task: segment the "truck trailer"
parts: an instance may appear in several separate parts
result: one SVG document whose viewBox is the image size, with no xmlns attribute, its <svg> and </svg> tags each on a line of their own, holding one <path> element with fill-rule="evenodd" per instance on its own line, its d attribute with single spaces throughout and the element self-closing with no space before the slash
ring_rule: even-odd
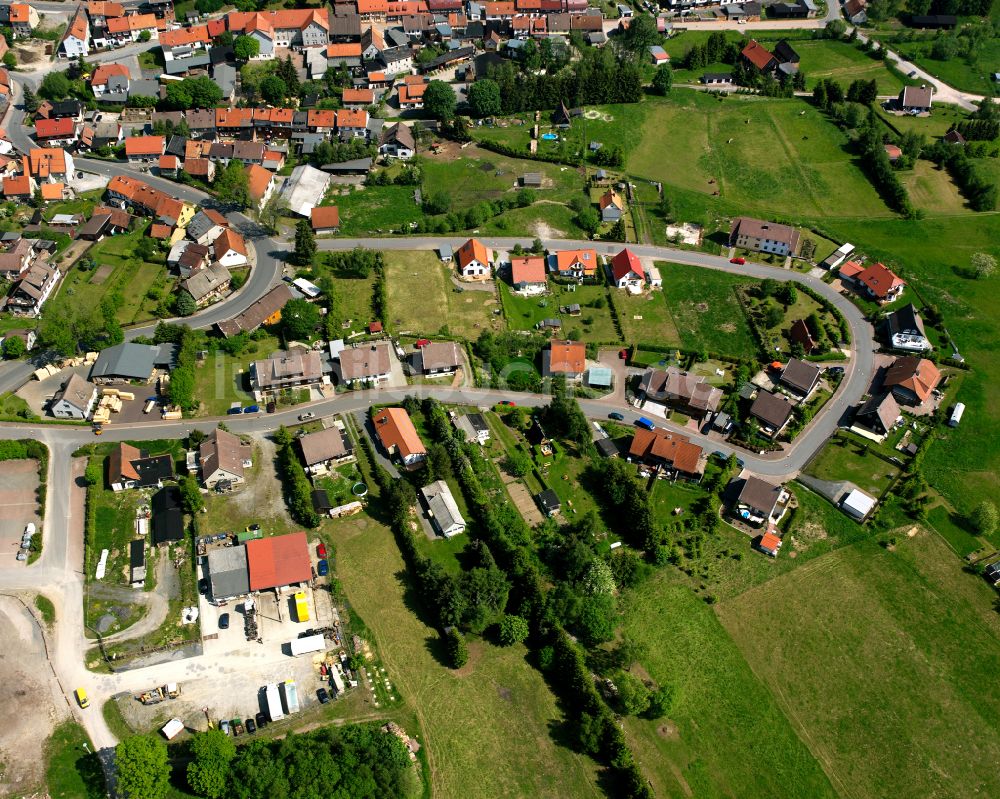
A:
<svg viewBox="0 0 1000 799">
<path fill-rule="evenodd" d="M 268 713 L 271 723 L 284 718 L 284 714 L 281 703 L 277 684 L 271 683 L 266 686 L 266 696 Z"/>
<path fill-rule="evenodd" d="M 289 679 L 284 682 L 284 688 L 287 711 L 290 714 L 297 713 L 300 709 L 295 680 Z"/>
<path fill-rule="evenodd" d="M 322 651 L 326 649 L 325 639 L 322 634 L 318 634 L 292 640 L 290 643 L 291 655 L 298 656 L 309 653 Z"/>
<path fill-rule="evenodd" d="M 299 591 L 294 594 L 297 621 L 301 623 L 309 621 L 309 613 L 307 600 L 305 592 Z"/>
</svg>

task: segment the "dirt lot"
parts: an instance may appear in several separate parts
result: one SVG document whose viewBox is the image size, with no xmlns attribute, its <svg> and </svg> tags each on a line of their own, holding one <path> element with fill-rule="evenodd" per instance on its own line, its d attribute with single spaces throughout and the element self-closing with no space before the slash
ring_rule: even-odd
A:
<svg viewBox="0 0 1000 799">
<path fill-rule="evenodd" d="M 57 724 L 69 717 L 69 708 L 48 664 L 40 631 L 32 616 L 18 600 L 0 595 L 0 681 L 4 721 L 0 729 L 0 795 L 20 796 L 41 785 L 44 777 L 44 759 L 40 755 L 43 744 Z"/>
<path fill-rule="evenodd" d="M 9 553 L 12 560 L 18 548 L 27 522 L 33 522 L 40 527 L 40 519 L 37 512 L 38 465 L 35 460 L 0 461 L 0 549 L 5 556 Z"/>
</svg>

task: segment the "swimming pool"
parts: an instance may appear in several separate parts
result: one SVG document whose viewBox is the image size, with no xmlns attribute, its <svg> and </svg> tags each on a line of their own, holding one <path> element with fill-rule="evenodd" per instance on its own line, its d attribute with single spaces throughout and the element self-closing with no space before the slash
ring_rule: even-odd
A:
<svg viewBox="0 0 1000 799">
<path fill-rule="evenodd" d="M 540 138 L 547 141 L 554 141 L 559 139 L 558 134 L 552 133 L 546 133 L 542 134 Z"/>
</svg>

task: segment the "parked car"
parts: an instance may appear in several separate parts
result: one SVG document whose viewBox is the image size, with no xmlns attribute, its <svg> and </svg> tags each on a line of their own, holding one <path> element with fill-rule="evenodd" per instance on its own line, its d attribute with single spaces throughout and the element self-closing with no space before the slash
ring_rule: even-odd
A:
<svg viewBox="0 0 1000 799">
<path fill-rule="evenodd" d="M 311 412 L 307 412 L 299 415 L 298 418 L 299 421 L 305 421 L 311 419 L 315 417 L 315 413 Z"/>
<path fill-rule="evenodd" d="M 317 548 L 317 554 L 319 558 L 326 558 L 328 555 L 328 551 L 326 546 L 324 542 L 320 542 Z"/>
<path fill-rule="evenodd" d="M 624 415 L 618 412 L 612 412 L 607 415 L 610 419 L 618 421 L 624 421 Z"/>
<path fill-rule="evenodd" d="M 643 427 L 649 430 L 655 430 L 655 425 L 652 420 L 645 417 L 641 417 L 635 421 L 635 425 Z"/>
<path fill-rule="evenodd" d="M 429 339 L 423 338 L 416 341 L 415 344 L 415 348 L 422 348 L 429 345 L 431 342 Z"/>
<path fill-rule="evenodd" d="M 257 413 L 260 411 L 260 407 L 257 405 L 251 405 L 243 408 L 242 413 L 246 414 L 251 413 Z"/>
<path fill-rule="evenodd" d="M 199 593 L 205 596 L 208 592 L 209 586 L 209 581 L 205 578 L 200 578 L 198 582 Z"/>
<path fill-rule="evenodd" d="M 229 628 L 230 624 L 230 618 L 229 613 L 222 613 L 218 619 L 218 625 L 220 630 L 225 630 Z"/>
<path fill-rule="evenodd" d="M 227 415 L 235 415 L 240 414 L 243 412 L 241 407 L 232 407 L 227 410 Z"/>
<path fill-rule="evenodd" d="M 516 407 L 516 403 L 512 401 L 508 400 L 504 400 L 499 402 L 499 405 L 507 407 Z"/>
<path fill-rule="evenodd" d="M 74 692 L 77 701 L 81 709 L 85 709 L 89 707 L 89 699 L 85 689 L 81 688 L 77 688 Z"/>
<path fill-rule="evenodd" d="M 257 729 L 263 729 L 267 725 L 268 721 L 266 714 L 262 712 L 258 712 L 255 717 Z"/>
<path fill-rule="evenodd" d="M 318 575 L 322 577 L 327 575 L 329 571 L 328 561 L 324 559 L 318 560 L 317 569 Z"/>
<path fill-rule="evenodd" d="M 16 559 L 18 561 L 26 561 L 28 556 L 27 550 L 22 549 L 17 552 Z"/>
<path fill-rule="evenodd" d="M 254 734 L 257 729 L 254 719 L 248 717 L 245 721 L 245 729 L 248 734 Z"/>
<path fill-rule="evenodd" d="M 230 724 L 228 720 L 221 720 L 220 723 L 220 730 L 226 735 L 230 735 Z"/>
<path fill-rule="evenodd" d="M 246 532 L 251 533 L 260 532 L 261 528 L 260 524 L 255 523 L 247 526 L 246 528 Z"/>
<path fill-rule="evenodd" d="M 739 265 L 743 265 L 746 263 L 746 259 L 742 257 L 735 257 L 730 259 L 730 263 Z"/>
<path fill-rule="evenodd" d="M 625 347 L 619 351 L 618 355 L 619 359 L 625 360 L 628 356 L 628 351 Z"/>
<path fill-rule="evenodd" d="M 23 536 L 29 538 L 36 533 L 36 527 L 34 523 L 29 523 L 26 524 Z"/>
</svg>

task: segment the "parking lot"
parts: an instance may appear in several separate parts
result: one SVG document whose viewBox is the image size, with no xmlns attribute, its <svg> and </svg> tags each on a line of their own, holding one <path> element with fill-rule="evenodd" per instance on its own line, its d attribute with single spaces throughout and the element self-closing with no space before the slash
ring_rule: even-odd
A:
<svg viewBox="0 0 1000 799">
<path fill-rule="evenodd" d="M 19 548 L 26 523 L 33 522 L 40 530 L 41 522 L 37 512 L 38 464 L 33 460 L 0 461 L 0 545 L 4 552 L 9 552 L 12 558 Z"/>
</svg>

